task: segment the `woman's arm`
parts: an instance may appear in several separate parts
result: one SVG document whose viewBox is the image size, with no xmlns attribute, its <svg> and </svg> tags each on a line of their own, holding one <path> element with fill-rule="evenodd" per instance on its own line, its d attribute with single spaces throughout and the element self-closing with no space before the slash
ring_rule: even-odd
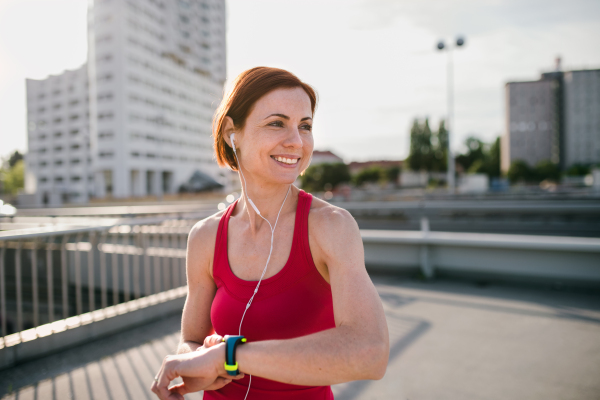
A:
<svg viewBox="0 0 600 400">
<path fill-rule="evenodd" d="M 213 332 L 210 316 L 211 305 L 216 292 L 216 286 L 211 275 L 215 241 L 216 237 L 215 217 L 210 217 L 195 224 L 189 233 L 186 257 L 186 268 L 188 292 L 182 315 L 181 337 L 177 352 L 179 354 L 194 351 L 203 344 L 204 338 Z"/>
<path fill-rule="evenodd" d="M 265 341 L 250 343 L 238 347 L 237 356 L 240 370 L 245 373 L 291 384 L 308 385 L 327 385 L 362 379 L 380 379 L 384 376 L 387 365 L 389 350 L 388 328 L 380 298 L 365 269 L 363 244 L 357 224 L 347 211 L 328 205 L 311 210 L 310 223 L 311 250 L 316 264 L 326 264 L 333 297 L 333 304 L 336 328 L 293 339 Z"/>
</svg>

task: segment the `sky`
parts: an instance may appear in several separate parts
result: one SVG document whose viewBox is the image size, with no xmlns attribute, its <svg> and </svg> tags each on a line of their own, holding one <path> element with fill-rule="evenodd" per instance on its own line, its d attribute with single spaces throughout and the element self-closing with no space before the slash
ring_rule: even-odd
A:
<svg viewBox="0 0 600 400">
<path fill-rule="evenodd" d="M 455 151 L 461 151 L 466 137 L 474 136 L 489 142 L 502 134 L 504 127 L 504 84 L 509 81 L 538 79 L 541 72 L 553 70 L 556 56 L 562 57 L 564 70 L 600 68 L 600 0 L 557 0 L 421 0 L 417 1 L 365 0 L 227 0 L 227 57 L 228 81 L 247 68 L 263 65 L 288 69 L 317 90 L 320 99 L 314 122 L 315 149 L 334 151 L 346 160 L 403 159 L 409 154 L 409 131 L 414 119 L 428 117 L 433 128 L 447 115 L 447 52 L 437 52 L 436 45 L 440 39 L 452 44 L 458 35 L 465 37 L 466 45 L 452 51 L 454 71 L 454 116 L 452 146 Z M 86 61 L 86 0 L 0 0 L 0 158 L 15 150 L 26 151 L 26 122 L 25 77 L 38 79 L 78 67 Z"/>
</svg>

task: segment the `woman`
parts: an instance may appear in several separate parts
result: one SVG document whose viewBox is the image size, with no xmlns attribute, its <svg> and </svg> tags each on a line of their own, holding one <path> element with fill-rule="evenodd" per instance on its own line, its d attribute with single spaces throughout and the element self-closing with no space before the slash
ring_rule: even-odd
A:
<svg viewBox="0 0 600 400">
<path fill-rule="evenodd" d="M 313 149 L 312 123 L 316 104 L 316 95 L 312 88 L 287 71 L 259 66 L 244 72 L 237 77 L 230 92 L 223 100 L 214 120 L 213 133 L 218 164 L 240 171 L 243 191 L 241 198 L 225 210 L 197 223 L 190 232 L 187 251 L 188 296 L 183 310 L 181 340 L 177 355 L 166 357 L 151 389 L 162 399 L 181 399 L 183 394 L 203 390 L 205 399 L 334 399 L 329 385 L 355 380 L 382 378 L 386 369 L 389 349 L 388 332 L 382 304 L 364 266 L 364 251 L 357 224 L 348 212 L 315 198 L 293 186 L 293 182 L 309 166 Z M 183 383 L 167 388 L 171 381 L 181 376 Z M 246 339 L 228 337 L 223 343 L 223 335 L 243 335 Z"/>
</svg>

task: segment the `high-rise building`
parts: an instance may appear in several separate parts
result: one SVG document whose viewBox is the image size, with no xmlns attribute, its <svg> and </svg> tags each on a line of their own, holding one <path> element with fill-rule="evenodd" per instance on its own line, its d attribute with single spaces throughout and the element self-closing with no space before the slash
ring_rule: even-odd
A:
<svg viewBox="0 0 600 400">
<path fill-rule="evenodd" d="M 506 130 L 501 142 L 501 168 L 504 172 L 508 171 L 513 161 L 518 160 L 524 161 L 532 167 L 541 161 L 549 160 L 557 164 L 562 164 L 562 144 L 564 132 L 563 126 L 562 97 L 562 72 L 543 74 L 542 80 L 523 82 L 510 82 L 505 85 Z"/>
<path fill-rule="evenodd" d="M 122 198 L 175 192 L 198 170 L 218 181 L 226 179 L 226 171 L 220 170 L 214 161 L 211 137 L 211 122 L 214 111 L 220 102 L 225 75 L 225 0 L 94 0 L 90 5 L 88 19 L 88 63 L 79 69 L 39 81 L 27 80 L 29 133 L 29 154 L 27 158 L 27 188 L 35 188 L 41 201 L 58 193 L 64 202 L 86 202 L 89 196 Z"/>
<path fill-rule="evenodd" d="M 565 162 L 567 167 L 577 164 L 582 164 L 586 165 L 600 163 L 600 69 L 593 70 L 580 70 L 566 72 L 564 78 L 565 112 L 566 135 L 565 140 Z"/>
</svg>

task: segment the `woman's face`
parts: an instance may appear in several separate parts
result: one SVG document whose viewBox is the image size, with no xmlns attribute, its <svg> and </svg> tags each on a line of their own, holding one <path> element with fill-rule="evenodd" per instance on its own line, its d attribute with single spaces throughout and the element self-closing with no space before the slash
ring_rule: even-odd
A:
<svg viewBox="0 0 600 400">
<path fill-rule="evenodd" d="M 308 167 L 314 146 L 312 131 L 312 116 L 310 99 L 302 88 L 277 89 L 265 95 L 256 102 L 246 120 L 245 127 L 240 131 L 236 131 L 235 140 L 236 148 L 240 149 L 238 156 L 244 169 L 254 177 L 269 183 L 292 184 L 301 172 Z"/>
</svg>

